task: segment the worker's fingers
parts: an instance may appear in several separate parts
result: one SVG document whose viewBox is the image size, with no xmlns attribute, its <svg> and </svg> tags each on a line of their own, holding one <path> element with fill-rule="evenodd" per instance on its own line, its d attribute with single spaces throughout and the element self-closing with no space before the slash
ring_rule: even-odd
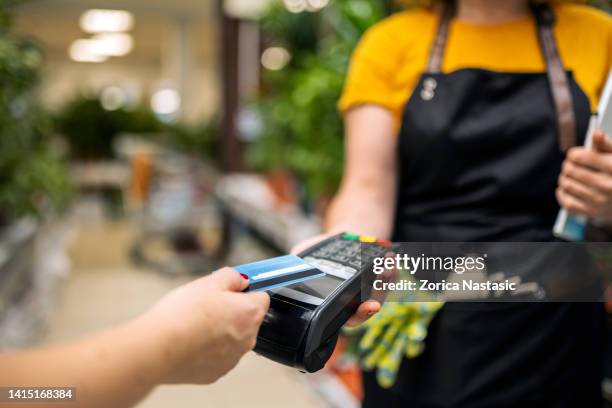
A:
<svg viewBox="0 0 612 408">
<path fill-rule="evenodd" d="M 385 284 L 396 281 L 397 275 L 397 270 L 394 266 L 393 268 L 384 269 L 383 272 L 374 276 L 374 281 L 380 281 L 380 284 L 373 283 L 371 292 L 369 298 L 373 300 L 377 301 L 382 304 L 385 300 L 388 294 L 387 285 Z M 394 258 L 396 254 L 390 251 L 391 252 L 386 253 L 385 258 Z"/>
<path fill-rule="evenodd" d="M 593 135 L 593 148 L 599 152 L 612 153 L 612 141 L 601 129 L 596 131 Z"/>
<path fill-rule="evenodd" d="M 375 300 L 368 300 L 360 305 L 355 314 L 346 322 L 347 326 L 355 326 L 360 324 L 364 322 L 369 318 L 380 311 L 381 303 Z"/>
<path fill-rule="evenodd" d="M 586 203 L 597 207 L 605 205 L 608 203 L 608 198 L 606 194 L 583 183 L 581 183 L 569 177 L 562 175 L 559 177 L 558 184 L 563 193 L 569 194 Z"/>
<path fill-rule="evenodd" d="M 571 213 L 577 215 L 583 215 L 581 216 L 591 217 L 595 215 L 595 210 L 584 202 L 560 188 L 558 188 L 555 193 L 560 206 L 564 208 Z"/>
<path fill-rule="evenodd" d="M 562 172 L 567 172 L 572 165 L 602 172 L 612 174 L 612 154 L 608 152 L 582 147 L 573 147 L 568 152 L 567 159 L 563 165 Z"/>
<path fill-rule="evenodd" d="M 291 254 L 297 254 L 332 236 L 335 235 L 332 233 L 324 233 L 307 239 L 297 244 L 291 248 Z"/>
</svg>

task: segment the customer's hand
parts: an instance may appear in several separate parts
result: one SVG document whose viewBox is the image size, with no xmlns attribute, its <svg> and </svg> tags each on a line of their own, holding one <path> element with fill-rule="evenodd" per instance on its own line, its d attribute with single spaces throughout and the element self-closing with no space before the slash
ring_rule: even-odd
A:
<svg viewBox="0 0 612 408">
<path fill-rule="evenodd" d="M 347 326 L 355 326 L 364 322 L 379 311 L 381 307 L 381 303 L 379 300 L 371 299 L 364 302 L 360 305 L 355 313 L 346 323 Z M 299 243 L 291 249 L 291 254 L 296 254 L 336 234 L 334 233 L 325 233 L 313 237 Z"/>
<path fill-rule="evenodd" d="M 612 142 L 601 130 L 593 134 L 593 148 L 575 147 L 569 150 L 563 165 L 556 194 L 559 204 L 573 214 L 582 215 L 592 218 L 598 218 L 604 221 L 612 221 Z"/>
<path fill-rule="evenodd" d="M 205 384 L 212 383 L 236 366 L 241 357 L 255 346 L 258 329 L 269 307 L 270 298 L 265 292 L 241 293 L 249 283 L 231 268 L 223 268 L 209 276 L 180 287 L 166 296 L 143 317 L 149 327 L 159 332 L 153 334 L 161 340 L 162 370 L 162 381 L 168 383 L 190 383 Z"/>
</svg>

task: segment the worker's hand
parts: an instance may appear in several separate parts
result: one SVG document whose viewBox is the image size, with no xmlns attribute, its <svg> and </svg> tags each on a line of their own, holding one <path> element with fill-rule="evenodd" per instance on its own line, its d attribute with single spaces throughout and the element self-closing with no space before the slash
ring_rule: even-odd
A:
<svg viewBox="0 0 612 408">
<path fill-rule="evenodd" d="M 235 367 L 242 356 L 254 347 L 258 330 L 269 307 L 270 298 L 265 292 L 241 293 L 249 283 L 231 268 L 223 268 L 210 276 L 199 279 L 177 289 L 166 296 L 150 311 L 142 318 L 159 331 L 151 334 L 161 339 L 161 350 L 162 383 L 188 383 L 207 384 L 215 381 Z"/>
<path fill-rule="evenodd" d="M 362 303 L 358 308 L 354 315 L 346 322 L 346 326 L 355 326 L 364 322 L 380 310 L 382 300 L 378 299 L 371 299 Z M 293 254 L 297 254 L 314 245 L 336 234 L 334 233 L 325 233 L 313 237 L 299 243 L 292 248 L 291 253 Z"/>
<path fill-rule="evenodd" d="M 593 136 L 593 145 L 592 149 L 584 147 L 575 147 L 569 150 L 563 165 L 556 194 L 558 200 L 561 206 L 573 214 L 582 215 L 592 218 L 598 218 L 605 221 L 612 221 L 612 141 L 601 131 L 597 131 Z"/>
</svg>

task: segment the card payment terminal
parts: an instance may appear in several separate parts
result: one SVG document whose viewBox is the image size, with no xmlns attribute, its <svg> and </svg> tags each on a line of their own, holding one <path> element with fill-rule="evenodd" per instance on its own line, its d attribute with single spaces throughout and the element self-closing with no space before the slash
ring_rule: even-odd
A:
<svg viewBox="0 0 612 408">
<path fill-rule="evenodd" d="M 341 328 L 355 311 L 363 299 L 369 296 L 373 276 L 371 267 L 374 257 L 383 256 L 391 250 L 391 242 L 366 236 L 344 233 L 325 240 L 299 254 L 302 260 L 318 273 L 306 272 L 307 277 L 285 286 L 276 286 L 266 290 L 271 296 L 271 305 L 258 334 L 255 352 L 277 362 L 308 372 L 315 372 L 322 368 L 332 354 Z M 299 270 L 300 266 L 289 266 L 295 270 Z"/>
</svg>

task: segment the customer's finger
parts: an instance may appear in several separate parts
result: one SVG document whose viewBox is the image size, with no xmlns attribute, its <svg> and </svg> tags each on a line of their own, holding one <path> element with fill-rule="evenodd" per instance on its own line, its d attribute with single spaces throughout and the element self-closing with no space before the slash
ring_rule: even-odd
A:
<svg viewBox="0 0 612 408">
<path fill-rule="evenodd" d="M 257 315 L 256 319 L 261 322 L 263 318 L 268 310 L 270 305 L 270 296 L 265 292 L 253 292 L 244 295 L 248 297 L 248 301 L 255 305 L 257 311 Z"/>
<path fill-rule="evenodd" d="M 211 279 L 212 283 L 216 285 L 221 289 L 226 290 L 238 292 L 242 291 L 247 288 L 249 284 L 248 279 L 243 278 L 237 271 L 229 267 L 225 267 L 217 271 L 216 271 L 210 275 L 209 279 Z"/>
</svg>

